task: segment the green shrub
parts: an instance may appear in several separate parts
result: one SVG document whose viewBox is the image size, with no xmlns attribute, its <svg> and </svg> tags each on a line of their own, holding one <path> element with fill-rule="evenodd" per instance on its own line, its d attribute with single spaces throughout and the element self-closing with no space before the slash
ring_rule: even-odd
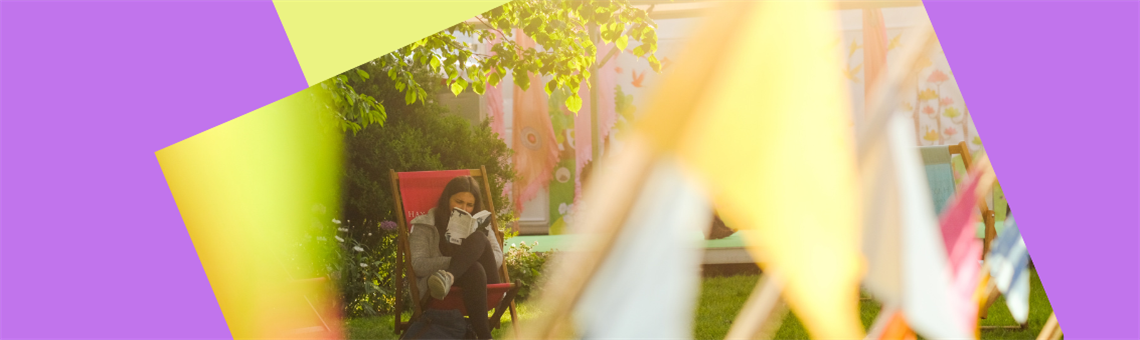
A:
<svg viewBox="0 0 1140 340">
<path fill-rule="evenodd" d="M 346 312 L 350 316 L 394 313 L 394 278 L 397 247 L 394 223 L 397 219 L 390 181 L 390 169 L 400 172 L 463 169 L 486 167 L 493 196 L 489 198 L 496 208 L 500 226 L 506 226 L 513 218 L 502 187 L 515 176 L 510 161 L 510 149 L 491 129 L 488 121 L 475 125 L 460 117 L 446 114 L 447 109 L 433 100 L 419 101 L 411 105 L 404 105 L 404 95 L 395 90 L 383 76 L 368 79 L 352 78 L 351 85 L 358 93 L 369 95 L 384 103 L 388 115 L 384 126 L 372 125 L 354 134 L 346 133 L 343 184 L 341 194 L 343 225 L 338 227 L 337 236 L 345 240 L 333 260 L 339 264 L 336 269 L 342 276 L 339 282 L 344 297 Z M 388 71 L 371 62 L 357 68 L 373 75 L 384 75 Z M 439 93 L 438 81 L 424 81 L 425 89 L 430 93 Z M 432 74 L 422 70 L 417 79 L 428 79 Z"/>
<path fill-rule="evenodd" d="M 510 247 L 505 250 L 504 257 L 504 263 L 508 268 L 508 273 L 512 281 L 517 281 L 522 284 L 517 297 L 518 300 L 525 300 L 534 293 L 537 293 L 537 289 L 543 284 L 543 274 L 548 260 L 553 254 L 550 252 L 536 252 L 532 251 L 537 242 L 533 245 L 529 245 L 524 242 L 518 244 Z"/>
</svg>

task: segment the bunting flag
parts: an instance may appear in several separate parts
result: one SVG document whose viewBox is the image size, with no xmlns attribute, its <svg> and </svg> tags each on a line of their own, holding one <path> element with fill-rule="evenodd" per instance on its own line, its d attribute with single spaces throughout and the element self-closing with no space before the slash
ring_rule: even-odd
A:
<svg viewBox="0 0 1140 340">
<path fill-rule="evenodd" d="M 866 339 L 881 340 L 916 340 L 917 334 L 908 327 L 908 323 L 902 311 L 895 307 L 884 304 L 871 328 L 868 331 L 868 335 Z"/>
<path fill-rule="evenodd" d="M 691 337 L 674 323 L 693 312 L 689 297 L 697 292 L 677 288 L 682 277 L 640 269 L 671 261 L 659 258 L 656 252 L 647 251 L 635 261 L 623 260 L 627 228 L 635 228 L 639 242 L 675 246 L 672 223 L 683 218 L 674 215 L 697 204 L 689 195 L 673 188 L 687 186 L 687 177 L 713 202 L 725 223 L 745 230 L 746 250 L 762 263 L 763 271 L 780 273 L 783 297 L 814 339 L 856 339 L 865 336 L 859 313 L 859 282 L 865 263 L 861 248 L 857 161 L 842 62 L 830 45 L 839 38 L 834 3 L 817 1 L 793 2 L 718 2 L 694 36 L 718 39 L 694 39 L 682 51 L 672 75 L 656 91 L 644 118 L 637 121 L 634 132 L 588 187 L 605 188 L 606 192 L 588 189 L 589 208 L 583 212 L 582 233 L 587 235 L 552 268 L 539 308 L 545 312 L 527 325 L 521 338 L 545 338 L 567 336 L 564 324 L 575 304 L 588 307 L 592 314 L 578 315 L 582 338 L 623 337 L 628 328 L 652 333 L 654 337 Z M 633 311 L 627 314 L 666 315 L 657 320 L 613 318 L 606 320 L 596 311 L 618 305 Z M 595 305 L 595 279 L 621 289 L 607 304 Z M 676 159 L 679 175 L 666 181 L 656 180 L 663 161 Z M 628 272 L 641 274 L 628 286 L 607 276 L 625 276 Z M 647 322 L 668 331 L 647 328 Z M 654 299 L 629 298 L 649 295 Z M 662 225 L 661 230 L 643 227 Z"/>
<path fill-rule="evenodd" d="M 521 210 L 524 203 L 534 198 L 540 190 L 546 187 L 552 177 L 552 171 L 558 160 L 558 149 L 547 107 L 547 96 L 545 92 L 543 79 L 535 74 L 527 72 L 531 84 L 526 91 L 516 86 L 514 90 L 513 107 L 514 124 L 513 129 L 513 163 L 518 176 L 513 184 L 515 190 L 514 201 L 517 210 Z M 517 30 L 515 35 L 517 43 L 524 49 L 536 47 L 534 41 L 524 35 L 521 30 Z"/>
<path fill-rule="evenodd" d="M 863 212 L 864 230 L 863 249 L 868 261 L 868 272 L 863 281 L 865 288 L 886 306 L 898 306 L 901 313 L 914 331 L 926 338 L 968 338 L 972 336 L 967 322 L 958 312 L 962 303 L 953 299 L 957 293 L 953 290 L 946 251 L 940 237 L 938 222 L 932 206 L 922 162 L 913 146 L 914 133 L 907 118 L 896 114 L 886 121 L 885 133 L 871 136 L 859 161 L 862 180 L 864 208 Z"/>
<path fill-rule="evenodd" d="M 1027 321 L 1029 309 L 1029 292 L 1030 288 L 1028 266 L 1029 255 L 1023 239 L 1012 217 L 1007 217 L 1004 223 L 1004 229 L 995 242 L 987 259 L 990 270 L 990 274 L 997 288 L 1005 297 L 1006 303 L 1012 316 L 1019 324 L 1023 324 Z"/>
<path fill-rule="evenodd" d="M 982 244 L 975 238 L 977 199 L 976 190 L 979 185 L 981 177 L 980 173 L 974 173 L 958 192 L 959 194 L 949 203 L 940 219 L 940 224 L 945 248 L 947 252 L 954 289 L 956 293 L 956 300 L 968 302 L 960 304 L 958 310 L 960 317 L 967 321 L 967 331 L 976 330 L 978 306 L 972 303 L 978 287 L 980 270 L 979 260 L 982 253 Z"/>
<path fill-rule="evenodd" d="M 889 49 L 889 42 L 881 9 L 875 8 L 873 9 L 863 9 L 863 60 L 865 80 L 864 85 L 865 97 L 869 100 L 865 100 L 865 114 L 871 114 L 872 92 L 876 84 L 885 78 L 887 54 Z"/>
<path fill-rule="evenodd" d="M 863 257 L 859 250 L 860 240 L 856 167 L 849 101 L 844 83 L 842 62 L 830 47 L 839 37 L 832 2 L 726 2 L 707 19 L 707 25 L 696 36 L 718 39 L 696 39 L 682 52 L 674 72 L 651 103 L 647 116 L 637 122 L 641 134 L 659 151 L 676 153 L 685 167 L 699 177 L 725 223 L 749 230 L 745 235 L 748 251 L 763 262 L 764 269 L 782 273 L 785 299 L 814 339 L 862 339 L 864 331 L 859 316 L 858 285 L 863 269 Z"/>
<path fill-rule="evenodd" d="M 691 338 L 700 289 L 700 272 L 703 252 L 700 226 L 705 225 L 712 216 L 711 206 L 697 184 L 679 168 L 674 159 L 662 159 L 654 165 L 617 238 L 615 247 L 590 281 L 574 314 L 580 338 L 611 339 L 676 339 Z"/>
</svg>

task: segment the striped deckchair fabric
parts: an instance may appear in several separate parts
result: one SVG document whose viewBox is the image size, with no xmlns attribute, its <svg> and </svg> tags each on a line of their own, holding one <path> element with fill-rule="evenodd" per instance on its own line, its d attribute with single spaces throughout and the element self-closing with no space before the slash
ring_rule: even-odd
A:
<svg viewBox="0 0 1140 340">
<path fill-rule="evenodd" d="M 955 183 L 950 151 L 946 145 L 941 146 L 924 146 L 919 148 L 922 158 L 928 182 L 932 195 L 934 210 L 937 214 L 941 214 L 946 204 L 955 192 Z"/>
<path fill-rule="evenodd" d="M 965 141 L 955 145 L 920 146 L 919 150 L 922 158 L 935 211 L 941 215 L 947 203 L 955 195 L 956 187 L 954 172 L 954 156 L 958 156 L 964 168 L 969 168 L 972 160 Z M 990 244 L 997 234 L 995 212 L 983 201 L 979 201 L 979 209 L 982 216 L 979 227 L 979 237 L 984 239 L 984 247 L 983 254 L 987 254 L 990 248 Z M 1004 210 L 1004 196 L 1001 202 Z M 995 206 L 999 202 L 994 199 Z"/>
</svg>

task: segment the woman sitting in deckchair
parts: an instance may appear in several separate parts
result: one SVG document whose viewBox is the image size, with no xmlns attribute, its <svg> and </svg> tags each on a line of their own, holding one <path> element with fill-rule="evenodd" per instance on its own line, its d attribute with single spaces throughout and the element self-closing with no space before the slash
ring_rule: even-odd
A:
<svg viewBox="0 0 1140 340">
<path fill-rule="evenodd" d="M 493 231 L 488 227 L 485 234 L 479 231 L 474 232 L 462 240 L 461 244 L 454 244 L 445 237 L 453 209 L 457 208 L 470 214 L 484 210 L 484 202 L 477 183 L 470 175 L 453 178 L 446 186 L 436 206 L 423 215 L 412 220 L 413 229 L 410 235 L 411 264 L 415 273 L 421 297 L 427 291 L 435 299 L 445 299 L 453 284 L 462 289 L 464 306 L 467 310 L 472 328 L 480 339 L 492 339 L 487 317 L 488 308 L 486 285 L 499 283 L 498 270 L 503 261 L 503 253 Z"/>
</svg>

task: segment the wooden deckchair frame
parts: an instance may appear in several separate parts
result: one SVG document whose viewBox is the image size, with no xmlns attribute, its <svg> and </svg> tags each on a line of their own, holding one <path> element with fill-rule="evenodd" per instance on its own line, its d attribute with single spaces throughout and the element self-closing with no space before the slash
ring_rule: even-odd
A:
<svg viewBox="0 0 1140 340">
<path fill-rule="evenodd" d="M 1055 311 L 1049 318 L 1043 328 L 1041 332 L 1036 339 L 1039 340 L 1060 340 L 1063 334 L 1058 322 L 1056 318 Z"/>
<path fill-rule="evenodd" d="M 995 212 L 989 208 L 985 200 L 978 200 L 979 209 L 985 226 L 982 259 L 985 259 L 990 249 L 991 243 L 996 237 L 995 216 Z M 970 169 L 973 161 L 972 157 L 965 141 L 962 141 L 955 145 L 948 145 L 949 154 L 956 154 L 960 156 L 966 169 Z"/>
<path fill-rule="evenodd" d="M 396 284 L 394 330 L 399 335 L 408 328 L 411 323 L 422 314 L 429 300 L 419 296 L 419 290 L 415 287 L 416 277 L 410 264 L 411 254 L 408 236 L 408 225 L 411 221 L 406 221 L 402 198 L 399 189 L 399 178 L 397 173 L 394 169 L 390 169 L 391 190 L 396 207 L 396 211 L 398 227 L 397 246 L 397 263 L 395 283 Z M 501 248 L 504 244 L 504 236 L 499 227 L 488 180 L 485 165 L 477 169 L 466 169 L 471 177 L 481 179 L 482 185 L 482 193 L 487 210 L 491 213 L 492 228 Z M 500 320 L 505 308 L 509 309 L 514 330 L 518 334 L 518 319 L 514 297 L 515 287 L 500 303 L 489 321 L 492 328 L 500 328 Z M 409 290 L 412 300 L 413 314 L 407 322 L 402 320 L 402 312 L 404 308 L 403 293 L 405 275 L 409 279 Z M 511 282 L 505 260 L 499 271 L 501 282 Z"/>
<path fill-rule="evenodd" d="M 978 206 L 985 226 L 982 257 L 983 260 L 987 257 L 990 251 L 992 241 L 996 238 L 996 223 L 995 212 L 989 208 L 985 200 L 979 199 Z M 982 294 L 986 294 L 986 300 L 979 310 L 979 317 L 985 319 L 988 315 L 988 311 L 1000 293 L 991 281 L 983 290 Z M 970 169 L 973 161 L 972 157 L 965 141 L 962 141 L 955 145 L 948 145 L 950 154 L 958 154 L 961 158 L 966 169 Z M 981 326 L 980 329 L 1024 329 L 1028 326 L 1025 323 L 1020 325 L 1002 326 Z M 986 271 L 985 275 L 988 276 L 988 269 L 982 268 Z"/>
</svg>

